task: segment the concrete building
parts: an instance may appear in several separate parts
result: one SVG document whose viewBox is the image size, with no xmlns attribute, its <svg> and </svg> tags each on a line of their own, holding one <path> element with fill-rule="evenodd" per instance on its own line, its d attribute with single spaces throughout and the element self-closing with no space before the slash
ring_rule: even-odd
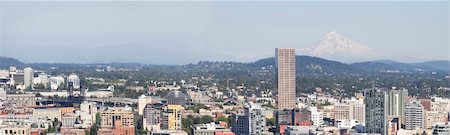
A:
<svg viewBox="0 0 450 135">
<path fill-rule="evenodd" d="M 47 120 L 52 121 L 56 119 L 59 120 L 61 120 L 62 114 L 60 110 L 55 108 L 48 108 L 44 109 L 34 109 L 33 112 L 32 116 L 33 120 L 34 121 Z"/>
<path fill-rule="evenodd" d="M 98 135 L 134 135 L 135 133 L 135 131 L 134 126 L 127 125 L 123 125 L 123 124 L 122 120 L 118 119 L 119 120 L 114 121 L 114 127 L 104 127 L 100 128 L 97 132 Z"/>
<path fill-rule="evenodd" d="M 28 67 L 26 68 L 24 68 L 24 86 L 27 87 L 31 87 L 32 89 L 33 85 L 34 75 L 34 70 L 32 68 Z"/>
<path fill-rule="evenodd" d="M 144 113 L 144 109 L 148 104 L 152 103 L 152 99 L 151 96 L 141 95 L 138 99 L 138 113 L 139 115 L 143 115 Z"/>
<path fill-rule="evenodd" d="M 3 135 L 29 135 L 31 132 L 31 127 L 26 125 L 9 125 L 11 126 L 1 127 L 0 128 L 0 134 Z"/>
<path fill-rule="evenodd" d="M 74 73 L 70 74 L 67 78 L 67 83 L 68 81 L 67 85 L 68 84 L 71 82 L 73 84 L 73 88 L 75 89 L 79 89 L 80 87 L 80 80 L 78 76 Z"/>
<path fill-rule="evenodd" d="M 50 77 L 50 86 L 51 90 L 57 90 L 59 86 L 65 82 L 64 78 L 61 76 L 57 76 L 55 77 Z"/>
<path fill-rule="evenodd" d="M 350 105 L 348 104 L 344 104 L 340 103 L 338 104 L 334 104 L 334 119 L 337 120 L 344 120 L 351 119 L 351 117 L 352 113 L 353 113 Z"/>
<path fill-rule="evenodd" d="M 312 134 L 311 129 L 312 131 L 312 128 L 301 126 L 288 126 L 285 131 L 284 134 L 285 135 L 310 135 Z"/>
<path fill-rule="evenodd" d="M 413 130 L 418 128 L 421 129 L 425 129 L 425 110 L 422 105 L 418 102 L 414 102 L 416 101 L 409 103 L 408 103 L 405 108 L 405 129 L 409 130 Z"/>
<path fill-rule="evenodd" d="M 73 113 L 66 113 L 61 116 L 61 121 L 62 125 L 61 126 L 65 128 L 74 128 L 76 123 L 75 123 L 77 119 L 77 116 Z"/>
<path fill-rule="evenodd" d="M 192 131 L 193 135 L 216 135 L 218 133 L 230 133 L 231 131 L 227 128 L 218 124 L 215 124 L 214 122 L 210 122 L 212 123 L 200 124 L 195 125 L 192 127 Z"/>
<path fill-rule="evenodd" d="M 84 101 L 84 102 L 80 104 L 80 116 L 82 123 L 81 123 L 83 128 L 88 128 L 92 126 L 95 123 L 96 119 L 97 107 L 96 102 L 92 102 Z"/>
<path fill-rule="evenodd" d="M 162 112 L 161 108 L 155 108 L 155 107 L 151 105 L 147 105 L 144 109 L 143 122 L 144 129 L 145 129 L 148 131 L 160 130 L 161 129 L 162 117 Z"/>
<path fill-rule="evenodd" d="M 323 116 L 322 112 L 321 112 L 316 108 L 318 107 L 310 107 L 309 109 L 311 112 L 311 121 L 312 121 L 314 126 L 319 126 L 323 124 Z"/>
<path fill-rule="evenodd" d="M 387 121 L 386 123 L 387 115 L 386 117 L 387 111 L 387 105 L 388 97 L 386 93 L 383 89 L 373 88 L 374 89 L 369 89 L 365 91 L 365 96 L 366 108 L 365 106 L 366 114 L 365 112 L 366 118 L 365 124 L 366 128 L 366 133 L 378 134 L 387 135 Z"/>
<path fill-rule="evenodd" d="M 449 116 L 448 112 L 438 111 L 426 111 L 425 114 L 426 115 L 425 120 L 425 127 L 426 129 L 430 129 L 432 128 L 432 124 L 435 122 L 447 122 L 449 117 Z"/>
<path fill-rule="evenodd" d="M 131 108 L 125 107 L 115 107 L 113 108 L 108 108 L 108 110 L 106 110 L 100 113 L 101 121 L 100 127 L 105 127 L 112 128 L 118 123 L 114 122 L 120 120 L 121 123 L 119 124 L 122 126 L 133 126 L 134 128 L 133 114 Z"/>
<path fill-rule="evenodd" d="M 182 106 L 180 105 L 167 105 L 167 106 L 163 108 L 162 122 L 161 129 L 166 130 L 182 130 L 182 113 L 181 115 Z"/>
<path fill-rule="evenodd" d="M 40 83 L 44 85 L 46 88 L 49 84 L 49 75 L 48 75 L 44 73 L 40 73 L 38 76 Z"/>
<path fill-rule="evenodd" d="M 247 102 L 247 104 L 243 106 L 245 106 L 245 111 L 246 117 L 248 117 L 249 132 L 247 133 L 252 134 L 256 134 L 263 133 L 265 130 L 265 116 L 264 111 L 259 104 L 255 104 L 250 102 Z"/>
<path fill-rule="evenodd" d="M 36 105 L 36 96 L 33 94 L 7 94 L 6 96 L 6 100 L 11 106 L 18 107 L 32 107 Z"/>
<path fill-rule="evenodd" d="M 433 126 L 433 130 L 432 135 L 450 135 L 450 126 L 449 122 L 440 122 L 442 123 L 437 123 Z"/>
<path fill-rule="evenodd" d="M 295 108 L 296 88 L 296 72 L 295 49 L 293 48 L 276 48 L 276 52 L 275 56 L 277 72 L 278 83 L 277 87 L 278 91 L 277 106 L 278 110 L 291 109 Z"/>
<path fill-rule="evenodd" d="M 61 134 L 66 135 L 86 135 L 85 132 L 86 134 L 86 129 L 70 128 L 61 128 Z"/>
<path fill-rule="evenodd" d="M 234 124 L 233 123 L 232 131 L 237 135 L 244 135 L 248 134 L 249 130 L 248 121 L 248 117 L 244 114 L 233 114 L 232 120 Z"/>
<path fill-rule="evenodd" d="M 188 135 L 188 133 L 184 131 L 176 130 L 158 130 L 153 132 L 152 131 L 151 135 Z"/>
<path fill-rule="evenodd" d="M 400 118 L 400 124 L 403 124 L 405 121 L 404 115 L 405 113 L 405 106 L 408 95 L 408 91 L 405 89 L 401 89 L 403 90 L 391 90 L 389 91 L 388 100 L 388 111 L 387 115 L 390 116 L 395 116 L 399 118 Z"/>
</svg>

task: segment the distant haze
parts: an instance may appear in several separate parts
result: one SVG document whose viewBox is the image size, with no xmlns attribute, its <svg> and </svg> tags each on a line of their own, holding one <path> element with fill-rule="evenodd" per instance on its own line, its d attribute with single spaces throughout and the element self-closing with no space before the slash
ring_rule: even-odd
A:
<svg viewBox="0 0 450 135">
<path fill-rule="evenodd" d="M 137 62 L 153 64 L 178 64 L 195 63 L 200 60 L 239 61 L 246 62 L 274 56 L 274 49 L 278 47 L 308 48 L 322 40 L 323 35 L 331 31 L 336 31 L 371 48 L 391 52 L 401 56 L 407 56 L 419 61 L 432 60 L 450 60 L 450 46 L 448 41 L 449 21 L 448 1 L 420 2 L 324 2 L 295 1 L 285 2 L 161 2 L 144 1 L 126 2 L 64 2 L 0 1 L 0 56 L 13 57 L 25 62 L 52 62 L 75 63 L 106 62 Z"/>
</svg>

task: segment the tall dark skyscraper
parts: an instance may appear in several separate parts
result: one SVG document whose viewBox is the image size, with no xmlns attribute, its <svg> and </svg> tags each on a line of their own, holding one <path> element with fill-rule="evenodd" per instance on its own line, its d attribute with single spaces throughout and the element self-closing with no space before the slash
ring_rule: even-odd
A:
<svg viewBox="0 0 450 135">
<path fill-rule="evenodd" d="M 366 105 L 365 109 L 366 113 L 366 122 L 365 120 L 366 126 L 366 133 L 373 133 L 385 135 L 387 134 L 387 127 L 386 129 L 387 124 L 386 121 L 387 117 L 388 95 L 387 95 L 385 90 L 376 88 L 372 88 L 374 89 L 369 89 L 365 91 L 365 99 Z"/>
</svg>

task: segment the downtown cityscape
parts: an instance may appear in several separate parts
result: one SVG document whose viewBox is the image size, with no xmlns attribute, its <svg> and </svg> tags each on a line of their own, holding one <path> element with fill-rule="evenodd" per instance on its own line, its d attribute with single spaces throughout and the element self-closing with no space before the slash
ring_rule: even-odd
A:
<svg viewBox="0 0 450 135">
<path fill-rule="evenodd" d="M 305 1 L 276 2 L 172 1 L 110 1 L 102 2 L 0 1 L 0 135 L 450 135 L 450 47 L 448 43 L 448 1 L 420 2 L 317 2 Z M 320 20 L 322 13 L 336 22 L 345 20 L 345 23 L 324 23 L 320 21 L 309 24 L 308 19 Z M 308 32 L 292 36 L 290 31 L 299 28 Z M 298 41 L 306 45 L 310 42 L 307 38 L 311 38 L 312 45 L 297 46 Z M 371 44 L 386 43 L 378 46 L 362 44 L 362 40 Z M 320 7 L 320 11 L 301 7 Z M 307 17 L 296 20 L 305 13 Z M 404 42 L 406 47 L 399 45 L 400 41 Z M 95 44 L 110 44 L 101 47 Z M 418 9 L 430 9 L 423 12 Z M 396 21 L 378 21 L 383 19 Z M 365 12 L 362 16 L 357 11 Z M 339 33 L 336 29 L 347 33 Z"/>
</svg>

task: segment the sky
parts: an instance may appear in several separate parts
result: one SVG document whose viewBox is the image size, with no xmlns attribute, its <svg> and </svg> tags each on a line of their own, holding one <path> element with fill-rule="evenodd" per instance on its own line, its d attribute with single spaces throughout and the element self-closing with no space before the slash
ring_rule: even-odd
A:
<svg viewBox="0 0 450 135">
<path fill-rule="evenodd" d="M 419 1 L 398 1 L 394 2 L 382 1 L 357 2 L 353 1 L 285 1 L 281 2 L 269 1 L 234 1 L 230 2 L 218 1 L 135 1 L 131 2 L 117 1 L 102 1 L 92 2 L 82 1 L 74 2 L 4 1 L 0 0 L 0 56 L 13 57 L 25 62 L 91 63 L 96 62 L 138 62 L 152 64 L 180 64 L 195 63 L 201 60 L 238 61 L 246 62 L 274 56 L 274 48 L 281 47 L 306 48 L 321 40 L 322 36 L 331 31 L 336 31 L 358 42 L 374 48 L 425 60 L 450 60 L 450 46 L 448 41 L 449 23 L 449 1 L 435 1 L 431 2 Z"/>
</svg>

